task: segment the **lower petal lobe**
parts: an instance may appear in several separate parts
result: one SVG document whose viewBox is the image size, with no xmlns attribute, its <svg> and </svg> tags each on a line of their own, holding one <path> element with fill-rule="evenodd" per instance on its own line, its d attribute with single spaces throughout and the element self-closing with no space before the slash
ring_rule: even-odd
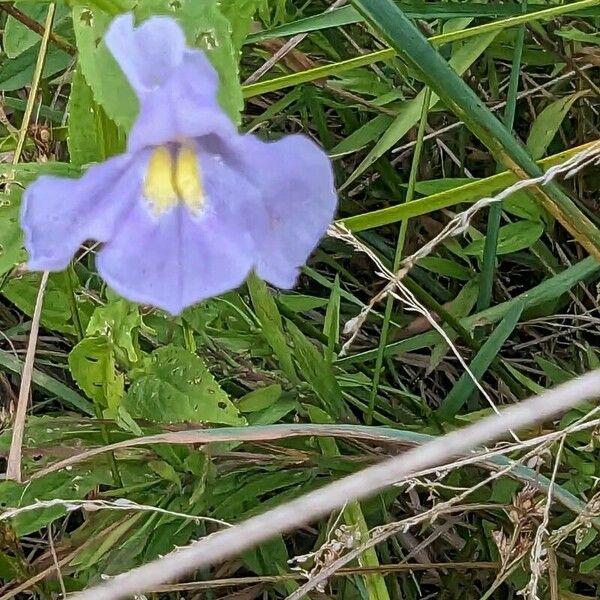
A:
<svg viewBox="0 0 600 600">
<path fill-rule="evenodd" d="M 155 217 L 149 210 L 145 199 L 140 198 L 135 207 L 121 224 L 117 233 L 100 251 L 97 258 L 97 266 L 100 274 L 115 291 L 131 300 L 152 305 L 163 309 L 172 314 L 178 314 L 186 307 L 239 286 L 247 276 L 253 261 L 253 243 L 249 235 L 229 228 L 228 224 L 209 212 L 196 218 L 184 204 L 178 205 L 159 217 Z"/>
</svg>

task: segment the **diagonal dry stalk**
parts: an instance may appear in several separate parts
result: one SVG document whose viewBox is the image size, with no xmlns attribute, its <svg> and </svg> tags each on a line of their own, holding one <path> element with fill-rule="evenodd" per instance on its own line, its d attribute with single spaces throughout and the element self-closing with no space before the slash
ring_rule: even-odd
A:
<svg viewBox="0 0 600 600">
<path fill-rule="evenodd" d="M 359 240 L 341 223 L 332 224 L 327 232 L 329 236 L 345 242 L 369 257 L 377 268 L 377 274 L 388 281 L 385 287 L 369 301 L 357 316 L 346 324 L 345 332 L 352 335 L 344 345 L 342 352 L 346 352 L 354 341 L 367 317 L 376 304 L 398 289 L 403 293 L 401 280 L 419 260 L 426 257 L 441 243 L 448 238 L 462 234 L 468 229 L 474 216 L 482 209 L 502 201 L 514 193 L 538 185 L 545 186 L 562 174 L 569 179 L 589 165 L 597 163 L 600 159 L 600 140 L 586 149 L 575 155 L 563 163 L 551 167 L 541 176 L 518 181 L 494 196 L 482 198 L 466 210 L 454 216 L 439 234 L 413 254 L 404 259 L 396 273 L 392 273 L 372 251 Z"/>
<path fill-rule="evenodd" d="M 30 389 L 42 307 L 45 289 L 48 278 L 48 272 L 44 272 L 41 279 L 35 306 L 25 362 L 23 370 L 16 413 L 13 425 L 13 434 L 9 456 L 6 477 L 21 482 L 21 455 L 26 415 Z M 40 45 L 30 92 L 27 102 L 12 162 L 15 166 L 19 162 L 24 146 L 32 116 L 35 101 L 41 80 L 56 9 L 55 4 L 51 3 L 48 8 L 44 31 Z"/>
<path fill-rule="evenodd" d="M 16 413 L 14 418 L 11 445 L 8 460 L 6 477 L 21 482 L 21 455 L 27 409 L 29 399 L 33 369 L 39 329 L 39 325 L 44 295 L 49 273 L 45 272 L 42 276 L 39 288 L 32 320 L 26 356 L 22 374 Z"/>
<path fill-rule="evenodd" d="M 305 597 L 312 590 L 332 577 L 334 573 L 367 549 L 380 543 L 399 532 L 404 532 L 427 521 L 432 522 L 441 515 L 472 509 L 479 505 L 460 505 L 469 495 L 509 473 L 520 463 L 524 462 L 538 453 L 538 447 L 534 449 L 516 461 L 484 478 L 459 494 L 425 511 L 396 522 L 377 527 L 372 530 L 370 538 L 332 562 L 292 593 L 284 600 L 299 600 Z"/>
<path fill-rule="evenodd" d="M 74 600 L 113 600 L 137 594 L 198 568 L 223 561 L 271 538 L 276 534 L 292 530 L 328 514 L 348 502 L 371 496 L 397 481 L 422 469 L 440 464 L 449 458 L 501 437 L 508 431 L 524 428 L 558 414 L 584 401 L 597 398 L 600 393 L 600 369 L 573 380 L 543 394 L 507 408 L 498 415 L 493 415 L 441 437 L 418 448 L 365 469 L 240 523 L 233 527 L 213 534 L 186 548 L 172 552 L 156 560 L 74 596 Z"/>
</svg>

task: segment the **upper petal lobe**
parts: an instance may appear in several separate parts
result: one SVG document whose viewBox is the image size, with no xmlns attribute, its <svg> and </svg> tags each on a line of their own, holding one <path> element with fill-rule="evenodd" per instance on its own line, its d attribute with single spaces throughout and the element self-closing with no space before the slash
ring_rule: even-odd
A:
<svg viewBox="0 0 600 600">
<path fill-rule="evenodd" d="M 185 55 L 182 62 L 159 90 L 146 96 L 140 103 L 140 112 L 129 136 L 128 145 L 129 152 L 134 152 L 149 145 L 158 145 L 183 139 L 188 139 L 215 134 L 225 140 L 238 135 L 235 126 L 219 105 L 217 100 L 218 84 L 217 73 L 201 51 L 188 50 Z"/>
<path fill-rule="evenodd" d="M 174 19 L 166 17 L 152 17 L 135 28 L 132 14 L 116 17 L 105 36 L 106 43 L 128 78 L 140 100 L 140 112 L 128 139 L 128 151 L 133 152 L 148 146 L 164 144 L 186 138 L 192 138 L 214 133 L 224 137 L 236 135 L 236 130 L 233 124 L 220 107 L 217 98 L 219 87 L 219 78 L 217 72 L 201 50 L 187 48 L 183 31 Z"/>
<path fill-rule="evenodd" d="M 170 76 L 173 70 L 181 64 L 186 50 L 185 36 L 175 20 L 167 17 L 154 16 L 135 28 L 133 15 L 128 13 L 114 19 L 105 36 L 105 43 L 121 67 L 140 100 L 148 93 L 160 87 Z"/>
<path fill-rule="evenodd" d="M 278 287 L 291 288 L 295 283 L 299 270 L 324 234 L 335 213 L 337 198 L 331 164 L 325 152 L 304 135 L 290 135 L 276 142 L 263 142 L 253 136 L 242 136 L 241 145 L 247 163 L 247 172 L 259 188 L 268 217 L 268 231 L 257 239 L 257 259 L 256 270 L 258 275 Z"/>
</svg>

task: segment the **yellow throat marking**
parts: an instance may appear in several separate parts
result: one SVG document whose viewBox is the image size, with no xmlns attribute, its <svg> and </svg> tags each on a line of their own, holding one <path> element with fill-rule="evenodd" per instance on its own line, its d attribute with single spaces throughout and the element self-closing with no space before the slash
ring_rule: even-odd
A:
<svg viewBox="0 0 600 600">
<path fill-rule="evenodd" d="M 157 214 L 161 214 L 181 202 L 185 203 L 190 210 L 197 212 L 203 207 L 205 197 L 202 180 L 202 175 L 196 154 L 191 148 L 183 146 L 178 149 L 176 156 L 165 146 L 161 146 L 155 149 L 149 161 L 144 186 L 144 196 Z"/>
</svg>

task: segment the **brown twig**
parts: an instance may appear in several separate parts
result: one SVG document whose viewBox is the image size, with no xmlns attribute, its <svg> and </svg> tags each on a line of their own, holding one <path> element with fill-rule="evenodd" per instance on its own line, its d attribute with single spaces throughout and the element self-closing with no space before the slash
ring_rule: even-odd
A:
<svg viewBox="0 0 600 600">
<path fill-rule="evenodd" d="M 43 36 L 45 32 L 45 27 L 15 7 L 12 3 L 0 2 L 0 9 L 10 15 L 28 28 L 41 36 Z M 49 36 L 50 41 L 67 53 L 73 56 L 77 53 L 77 49 L 69 43 L 66 39 L 59 35 L 51 32 Z"/>
</svg>

